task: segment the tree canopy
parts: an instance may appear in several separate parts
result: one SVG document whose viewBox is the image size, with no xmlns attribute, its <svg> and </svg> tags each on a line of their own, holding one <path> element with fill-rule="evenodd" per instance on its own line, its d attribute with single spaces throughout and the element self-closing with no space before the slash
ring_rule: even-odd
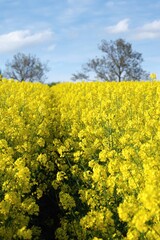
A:
<svg viewBox="0 0 160 240">
<path fill-rule="evenodd" d="M 8 61 L 5 66 L 6 68 L 3 74 L 5 78 L 12 78 L 20 81 L 39 82 L 44 82 L 47 78 L 46 74 L 49 70 L 47 66 L 47 63 L 42 63 L 39 58 L 30 54 L 26 55 L 23 53 L 18 53 L 14 55 L 12 61 Z"/>
<path fill-rule="evenodd" d="M 138 52 L 133 50 L 132 47 L 131 43 L 126 42 L 125 40 L 120 38 L 114 41 L 110 41 L 102 40 L 101 44 L 97 47 L 101 50 L 103 54 L 102 57 L 95 57 L 95 58 L 88 61 L 82 68 L 82 72 L 80 72 L 73 74 L 72 79 L 72 80 L 89 79 L 89 73 L 94 73 L 97 80 L 98 79 L 104 81 L 117 81 L 119 82 L 125 80 L 137 80 L 148 79 L 149 75 L 146 71 L 143 70 L 142 65 L 143 60 L 142 55 L 142 54 Z"/>
</svg>

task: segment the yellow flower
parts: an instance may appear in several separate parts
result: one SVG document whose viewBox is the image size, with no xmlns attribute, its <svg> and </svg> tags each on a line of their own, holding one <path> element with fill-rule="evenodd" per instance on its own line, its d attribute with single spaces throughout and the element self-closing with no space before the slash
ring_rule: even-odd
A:
<svg viewBox="0 0 160 240">
<path fill-rule="evenodd" d="M 152 73 L 151 72 L 150 77 L 152 80 L 156 80 L 157 76 L 156 77 L 156 73 Z"/>
<path fill-rule="evenodd" d="M 43 138 L 39 138 L 37 142 L 37 143 L 40 147 L 44 147 L 45 145 L 45 140 Z"/>
<path fill-rule="evenodd" d="M 60 202 L 64 210 L 70 210 L 76 206 L 76 205 L 75 201 L 73 197 L 67 193 L 63 192 L 60 192 L 59 196 L 60 198 Z"/>
</svg>

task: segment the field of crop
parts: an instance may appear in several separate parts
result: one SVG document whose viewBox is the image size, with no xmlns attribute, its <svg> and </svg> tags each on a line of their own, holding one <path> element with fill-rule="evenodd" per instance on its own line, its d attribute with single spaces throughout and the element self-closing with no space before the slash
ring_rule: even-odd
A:
<svg viewBox="0 0 160 240">
<path fill-rule="evenodd" d="M 114 82 L 108 83 L 93 82 L 87 83 L 66 83 L 58 84 L 52 87 L 38 83 L 30 83 L 1 80 L 0 85 L 0 239 L 9 240 L 15 239 L 72 240 L 154 240 L 160 239 L 160 109 L 160 82 L 126 82 L 118 83 Z"/>
</svg>

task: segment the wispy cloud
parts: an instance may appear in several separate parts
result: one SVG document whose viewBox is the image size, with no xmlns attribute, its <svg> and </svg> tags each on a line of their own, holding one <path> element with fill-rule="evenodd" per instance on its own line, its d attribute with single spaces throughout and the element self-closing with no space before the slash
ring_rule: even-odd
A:
<svg viewBox="0 0 160 240">
<path fill-rule="evenodd" d="M 113 7 L 126 4 L 127 1 L 122 1 L 124 0 L 120 1 L 121 0 L 117 1 L 111 0 L 112 1 L 107 1 L 105 4 L 106 7 L 113 8 Z"/>
<path fill-rule="evenodd" d="M 60 22 L 64 24 L 64 23 L 66 24 L 67 22 L 67 24 L 72 22 L 76 19 L 82 14 L 85 12 L 86 12 L 86 7 L 82 6 L 78 8 L 79 7 L 74 7 L 72 6 L 68 7 L 68 8 L 64 10 L 63 14 L 57 19 L 61 21 Z"/>
<path fill-rule="evenodd" d="M 91 12 L 91 7 L 90 9 L 91 4 L 95 1 L 93 0 L 83 0 L 79 1 L 75 0 L 67 0 L 67 2 L 68 6 L 64 9 L 63 13 L 59 18 L 59 20 L 63 23 L 68 23 L 72 22 L 80 16 L 90 10 Z"/>
<path fill-rule="evenodd" d="M 0 52 L 2 53 L 8 52 L 19 49 L 24 47 L 42 43 L 50 40 L 53 39 L 53 32 L 49 30 L 33 33 L 29 30 L 18 30 L 20 31 L 15 31 L 0 35 Z"/>
<path fill-rule="evenodd" d="M 48 46 L 47 51 L 51 52 L 55 49 L 56 45 L 54 44 L 52 44 Z"/>
<path fill-rule="evenodd" d="M 105 6 L 111 8 L 112 6 L 113 8 L 115 4 L 114 1 L 107 1 L 105 4 Z"/>
<path fill-rule="evenodd" d="M 144 30 L 151 31 L 160 31 L 160 20 L 157 20 L 153 21 L 144 25 L 143 28 Z"/>
<path fill-rule="evenodd" d="M 82 0 L 78 2 L 76 1 L 78 0 L 67 0 L 68 4 L 75 5 L 79 4 L 78 5 L 80 4 L 81 5 L 87 5 L 93 2 L 95 0 Z"/>
<path fill-rule="evenodd" d="M 128 31 L 129 21 L 129 19 L 127 18 L 125 19 L 124 19 L 120 21 L 115 25 L 109 26 L 106 28 L 106 31 L 113 34 L 122 33 Z"/>
<path fill-rule="evenodd" d="M 145 39 L 151 39 L 160 38 L 160 20 L 155 20 L 151 22 L 143 25 L 142 27 L 138 29 L 136 35 L 135 33 L 135 38 L 140 40 Z"/>
</svg>

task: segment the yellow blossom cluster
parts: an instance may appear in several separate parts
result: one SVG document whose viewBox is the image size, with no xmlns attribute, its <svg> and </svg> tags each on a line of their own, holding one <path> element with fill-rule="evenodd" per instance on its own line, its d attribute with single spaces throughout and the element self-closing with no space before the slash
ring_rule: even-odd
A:
<svg viewBox="0 0 160 240">
<path fill-rule="evenodd" d="M 53 182 L 54 160 L 53 139 L 55 135 L 56 124 L 54 112 L 54 100 L 49 91 L 49 87 L 46 85 L 38 83 L 21 83 L 11 80 L 2 79 L 0 83 L 0 239 L 8 240 L 17 239 L 39 239 L 37 233 L 40 233 L 39 225 L 32 224 L 32 217 L 35 218 L 39 212 L 38 200 L 44 195 L 48 188 L 49 183 Z"/>
<path fill-rule="evenodd" d="M 61 218 L 61 225 L 57 230 L 57 239 L 77 239 L 82 240 L 105 239 L 115 239 L 134 240 L 145 239 L 149 240 L 160 239 L 160 131 L 160 83 L 158 82 L 127 82 L 117 83 L 113 82 L 109 83 L 92 82 L 88 83 L 63 83 L 52 87 L 52 91 L 56 100 L 60 115 L 60 130 L 59 134 L 60 140 L 55 142 L 59 153 L 59 157 L 56 161 L 57 171 L 57 179 L 53 181 L 53 186 L 58 189 L 61 203 L 60 206 L 63 210 L 65 214 Z"/>
</svg>

